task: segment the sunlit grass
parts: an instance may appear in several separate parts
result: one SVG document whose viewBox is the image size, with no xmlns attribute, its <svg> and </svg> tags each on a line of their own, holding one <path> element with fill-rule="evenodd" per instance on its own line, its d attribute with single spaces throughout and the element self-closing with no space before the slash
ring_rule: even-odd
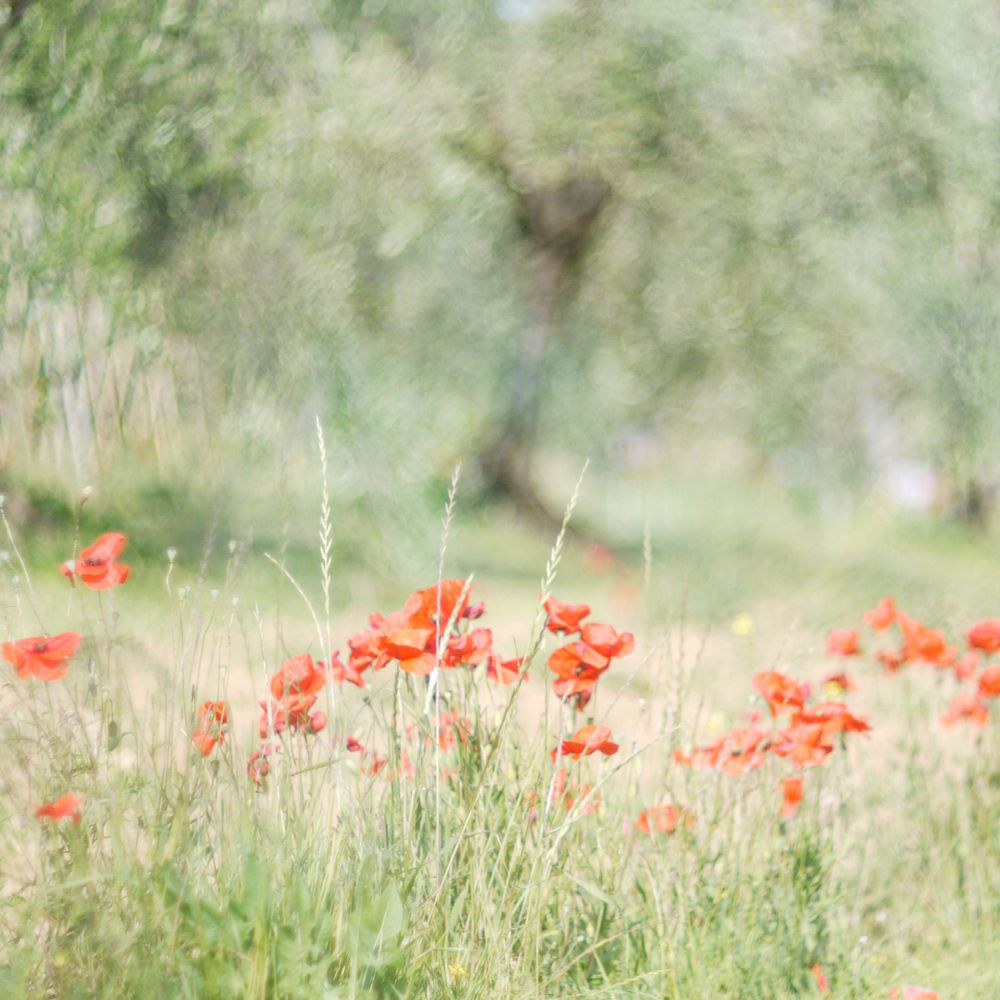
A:
<svg viewBox="0 0 1000 1000">
<path fill-rule="evenodd" d="M 216 570 L 186 558 L 141 561 L 126 585 L 100 594 L 72 587 L 31 550 L 31 589 L 13 556 L 3 564 L 4 635 L 23 636 L 47 629 L 74 628 L 85 638 L 65 680 L 48 684 L 5 679 L 2 753 L 5 982 L 12 996 L 489 996 L 785 997 L 819 995 L 810 968 L 819 961 L 836 997 L 881 996 L 896 984 L 927 981 L 944 996 L 992 997 L 1000 986 L 988 945 L 998 919 L 998 775 L 996 730 L 945 732 L 936 723 L 946 693 L 942 678 L 925 674 L 885 677 L 873 663 L 854 667 L 873 734 L 849 744 L 809 776 L 802 808 L 792 821 L 779 818 L 781 769 L 774 760 L 738 779 L 676 767 L 670 751 L 714 738 L 753 702 L 747 681 L 759 669 L 781 664 L 814 684 L 828 667 L 815 594 L 791 605 L 800 627 L 776 620 L 772 589 L 781 574 L 766 575 L 737 628 L 721 610 L 714 628 L 683 614 L 659 618 L 655 602 L 674 600 L 677 591 L 645 592 L 641 567 L 594 565 L 576 548 L 532 585 L 520 574 L 536 553 L 532 545 L 504 552 L 508 573 L 479 573 L 498 650 L 523 655 L 536 647 L 538 595 L 547 588 L 593 604 L 597 618 L 640 629 L 637 653 L 612 669 L 583 717 L 610 724 L 622 750 L 613 757 L 569 763 L 568 786 L 577 803 L 551 802 L 555 737 L 576 724 L 551 696 L 545 662 L 555 637 L 544 638 L 521 686 L 501 687 L 475 671 L 441 671 L 441 708 L 469 718 L 467 737 L 440 747 L 423 680 L 390 668 L 370 676 L 370 688 L 336 687 L 327 728 L 315 735 L 285 732 L 260 789 L 246 774 L 267 682 L 290 653 L 322 649 L 300 594 L 275 566 L 236 544 Z M 203 760 L 191 743 L 197 704 L 214 698 L 229 702 L 231 726 L 222 744 Z M 490 537 L 459 520 L 450 526 L 443 573 L 463 573 Z M 666 800 L 689 809 L 695 823 L 652 838 L 635 828 L 640 812 Z M 84 797 L 83 822 L 42 824 L 31 808 L 70 791 Z M 848 537 L 845 557 L 818 565 L 817 586 L 836 595 L 839 575 L 857 568 L 861 542 Z M 343 598 L 329 618 L 334 648 L 364 625 L 364 611 Z M 321 552 L 311 574 L 295 579 L 319 616 L 325 615 Z M 898 567 L 922 565 L 895 552 L 866 580 L 899 583 Z M 387 760 L 379 772 L 345 745 L 348 734 Z M 616 611 L 612 604 L 623 575 L 634 587 Z M 857 584 L 853 616 L 871 600 Z M 72 553 L 72 525 L 67 526 L 62 556 Z M 936 565 L 933 541 L 923 558 Z"/>
</svg>

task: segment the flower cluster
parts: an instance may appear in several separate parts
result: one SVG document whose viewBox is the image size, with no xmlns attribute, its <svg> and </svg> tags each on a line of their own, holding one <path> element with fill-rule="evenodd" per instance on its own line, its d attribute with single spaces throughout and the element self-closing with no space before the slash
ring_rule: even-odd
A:
<svg viewBox="0 0 1000 1000">
<path fill-rule="evenodd" d="M 886 596 L 863 616 L 864 623 L 877 633 L 885 633 L 895 627 L 898 631 L 899 643 L 880 649 L 875 657 L 888 673 L 895 674 L 907 666 L 918 664 L 928 665 L 951 675 L 962 687 L 953 696 L 939 719 L 946 727 L 962 722 L 984 727 L 989 721 L 991 700 L 1000 697 L 1000 663 L 989 660 L 1000 651 L 1000 619 L 990 618 L 975 623 L 966 632 L 966 651 L 960 655 L 958 645 L 950 644 L 944 632 L 933 628 L 899 610 L 892 596 Z M 854 646 L 847 655 L 861 655 L 858 630 L 838 629 L 831 633 L 831 648 L 834 635 L 854 635 Z"/>
<path fill-rule="evenodd" d="M 449 579 L 412 593 L 397 611 L 370 614 L 368 628 L 349 636 L 346 662 L 333 650 L 328 665 L 304 651 L 288 658 L 270 679 L 257 726 L 261 743 L 247 761 L 247 778 L 261 787 L 293 736 L 311 737 L 327 729 L 329 719 L 316 703 L 329 682 L 366 688 L 365 674 L 394 664 L 407 675 L 425 679 L 428 696 L 419 726 L 407 721 L 393 735 L 393 759 L 342 733 L 333 741 L 360 762 L 360 773 L 393 781 L 414 780 L 418 771 L 412 758 L 432 747 L 435 757 L 475 743 L 472 723 L 455 708 L 430 716 L 432 683 L 439 680 L 438 671 L 464 670 L 504 686 L 526 680 L 524 658 L 505 658 L 494 649 L 492 630 L 477 624 L 486 612 L 484 604 L 471 604 L 468 581 Z M 781 781 L 781 818 L 792 820 L 802 803 L 808 769 L 823 765 L 850 733 L 867 733 L 871 726 L 842 700 L 856 687 L 844 669 L 829 673 L 820 684 L 822 697 L 814 700 L 811 686 L 776 670 L 759 671 L 749 683 L 764 703 L 715 741 L 673 755 L 679 766 L 715 770 L 734 778 L 762 768 L 770 757 L 788 769 Z M 1000 618 L 984 619 L 968 629 L 964 653 L 941 632 L 900 611 L 890 596 L 864 615 L 864 624 L 879 635 L 896 628 L 899 642 L 878 651 L 875 659 L 892 675 L 912 664 L 932 665 L 963 685 L 940 718 L 946 726 L 962 721 L 986 725 L 992 700 L 1000 697 L 1000 659 Z M 567 708 L 580 712 L 593 700 L 601 676 L 636 647 L 633 634 L 590 620 L 590 606 L 545 599 L 546 629 L 563 643 L 547 658 L 555 695 Z M 616 755 L 620 748 L 609 726 L 591 722 L 560 738 L 550 752 L 548 803 L 584 815 L 594 815 L 602 805 L 597 786 L 572 776 L 568 765 L 588 757 Z M 0 651 L 20 680 L 57 681 L 65 676 L 84 639 L 80 633 L 67 631 L 6 641 Z M 117 561 L 127 543 L 124 534 L 106 533 L 59 568 L 72 584 L 102 592 L 126 582 L 131 570 Z M 196 753 L 207 759 L 226 741 L 232 719 L 228 703 L 204 700 L 197 708 L 190 738 Z M 696 825 L 694 816 L 685 806 L 664 802 L 646 807 L 634 822 L 634 830 L 647 836 L 669 835 Z M 37 819 L 79 825 L 83 817 L 83 798 L 70 792 L 34 808 Z M 862 656 L 861 630 L 837 627 L 827 636 L 827 653 L 842 659 Z M 937 1000 L 933 990 L 908 986 L 889 994 L 902 1000 Z M 830 993 L 825 974 L 817 962 L 810 969 L 820 994 Z M 528 791 L 529 818 L 537 818 L 540 792 Z M 445 767 L 440 773 L 446 780 L 456 776 Z"/>
<path fill-rule="evenodd" d="M 346 663 L 335 650 L 328 668 L 305 652 L 287 660 L 270 681 L 270 699 L 260 702 L 262 712 L 259 727 L 261 741 L 290 730 L 315 735 L 327 726 L 327 714 L 313 707 L 326 682 L 347 683 L 366 688 L 365 671 L 377 672 L 394 662 L 404 673 L 427 678 L 437 669 L 482 668 L 487 679 L 506 685 L 522 677 L 522 658 L 504 658 L 494 650 L 491 629 L 471 626 L 486 613 L 484 604 L 471 605 L 466 580 L 449 579 L 412 593 L 401 609 L 385 614 L 371 613 L 368 628 L 349 637 Z M 346 750 L 359 756 L 362 772 L 373 776 L 384 772 L 390 780 L 415 777 L 416 768 L 406 748 L 401 751 L 398 768 L 387 771 L 388 757 L 366 747 L 353 736 L 346 737 Z M 472 725 L 455 711 L 432 720 L 432 732 L 424 741 L 446 752 L 467 741 Z M 252 756 L 247 772 L 259 784 L 269 771 L 267 759 L 275 747 L 266 743 Z M 404 734 L 410 743 L 418 739 L 411 725 Z"/>
<path fill-rule="evenodd" d="M 635 825 L 637 830 L 648 835 L 662 835 L 674 833 L 682 823 L 688 829 L 692 828 L 695 823 L 694 817 L 686 808 L 669 803 L 665 803 L 652 806 L 640 813 Z"/>
<path fill-rule="evenodd" d="M 487 628 L 462 628 L 463 624 L 481 618 L 485 611 L 484 604 L 470 605 L 467 583 L 459 579 L 449 579 L 410 595 L 401 609 L 385 615 L 374 613 L 369 618 L 369 628 L 350 637 L 348 663 L 335 665 L 334 679 L 365 687 L 363 673 L 369 668 L 377 671 L 394 661 L 407 673 L 423 676 L 429 675 L 436 669 L 473 668 L 485 663 L 487 678 L 506 684 L 518 680 L 522 659 L 503 659 L 493 649 L 492 631 Z"/>
<path fill-rule="evenodd" d="M 588 704 L 600 678 L 609 668 L 612 660 L 628 655 L 634 648 L 634 636 L 628 632 L 619 633 L 613 626 L 593 622 L 584 624 L 583 619 L 589 616 L 591 609 L 586 605 L 572 605 L 551 597 L 545 601 L 548 631 L 566 636 L 579 635 L 579 639 L 568 642 L 554 651 L 548 659 L 548 669 L 557 675 L 552 687 L 557 697 L 580 710 Z"/>
<path fill-rule="evenodd" d="M 326 727 L 327 719 L 326 714 L 319 710 L 313 711 L 315 703 L 326 682 L 323 662 L 315 663 L 309 653 L 302 653 L 287 659 L 271 679 L 269 687 L 272 699 L 259 702 L 262 712 L 259 723 L 259 733 L 262 740 L 266 739 L 270 732 L 280 735 L 288 728 L 309 733 L 317 733 Z"/>
<path fill-rule="evenodd" d="M 66 676 L 70 662 L 82 643 L 81 633 L 67 631 L 56 634 L 34 636 L 4 642 L 0 648 L 0 655 L 11 664 L 20 680 L 32 678 L 45 682 L 57 681 Z M 129 575 L 129 567 L 116 562 L 128 539 L 122 533 L 108 533 L 101 536 L 91 545 L 80 551 L 76 558 L 63 563 L 59 570 L 72 582 L 77 579 L 90 590 L 107 590 L 125 582 Z M 54 821 L 69 819 L 76 826 L 82 821 L 83 799 L 78 795 L 66 794 L 36 808 L 36 818 Z"/>
<path fill-rule="evenodd" d="M 751 686 L 767 703 L 771 726 L 763 725 L 763 712 L 753 711 L 743 725 L 738 725 L 712 743 L 695 748 L 688 753 L 675 750 L 674 761 L 682 766 L 719 770 L 733 778 L 762 767 L 768 755 L 783 759 L 796 770 L 782 781 L 782 816 L 788 820 L 795 815 L 803 796 L 803 778 L 805 769 L 822 765 L 846 733 L 868 732 L 870 727 L 866 720 L 852 713 L 845 702 L 831 701 L 809 702 L 811 691 L 810 686 L 776 671 L 763 671 L 751 679 Z M 845 689 L 850 682 L 844 677 Z"/>
<path fill-rule="evenodd" d="M 570 781 L 568 770 L 564 767 L 558 767 L 553 774 L 550 787 L 549 800 L 554 805 L 561 803 L 566 812 L 571 812 L 575 806 L 580 814 L 586 816 L 596 815 L 601 806 L 601 795 L 590 782 Z M 537 804 L 539 797 L 536 791 L 528 791 L 525 796 L 525 800 L 530 806 L 528 817 L 531 822 L 538 818 Z"/>
</svg>

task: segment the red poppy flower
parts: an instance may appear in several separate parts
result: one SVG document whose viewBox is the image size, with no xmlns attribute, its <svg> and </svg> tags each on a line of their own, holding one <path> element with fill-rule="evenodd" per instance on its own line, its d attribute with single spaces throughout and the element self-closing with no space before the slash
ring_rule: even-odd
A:
<svg viewBox="0 0 1000 1000">
<path fill-rule="evenodd" d="M 770 746 L 763 731 L 751 724 L 745 727 L 735 727 L 728 733 L 709 745 L 694 748 L 689 755 L 677 750 L 673 755 L 676 764 L 703 769 L 719 769 L 731 777 L 738 777 L 763 765 L 766 753 Z"/>
<path fill-rule="evenodd" d="M 575 699 L 577 709 L 581 709 L 590 699 L 597 682 L 601 675 L 610 665 L 610 659 L 580 640 L 564 645 L 552 653 L 548 662 L 548 669 L 557 674 L 557 679 L 553 685 L 554 693 L 561 699 Z"/>
<path fill-rule="evenodd" d="M 610 625 L 595 623 L 587 623 L 581 630 L 581 640 L 592 649 L 610 659 L 623 657 L 631 653 L 634 648 L 634 636 L 628 632 L 619 633 Z"/>
<path fill-rule="evenodd" d="M 224 701 L 210 702 L 201 703 L 198 709 L 198 724 L 192 738 L 197 749 L 204 757 L 208 757 L 217 745 L 223 742 L 227 725 L 229 721 L 228 709 Z"/>
<path fill-rule="evenodd" d="M 891 596 L 886 596 L 880 600 L 875 609 L 865 612 L 863 617 L 866 624 L 879 631 L 887 629 L 895 622 L 897 613 L 894 601 Z"/>
<path fill-rule="evenodd" d="M 18 677 L 22 680 L 32 676 L 43 681 L 52 681 L 62 678 L 68 670 L 68 661 L 76 652 L 81 642 L 81 634 L 74 632 L 66 632 L 53 636 L 37 636 L 6 643 L 0 649 L 4 658 L 15 667 Z"/>
<path fill-rule="evenodd" d="M 581 677 L 585 676 L 595 681 L 610 664 L 610 659 L 584 642 L 575 641 L 558 648 L 551 654 L 547 664 L 549 669 L 561 678 Z"/>
<path fill-rule="evenodd" d="M 284 732 L 288 724 L 287 714 L 280 704 L 271 703 L 269 710 L 267 701 L 261 700 L 259 704 L 262 712 L 259 722 L 259 738 L 265 741 L 271 733 L 278 735 Z M 303 715 L 296 717 L 304 720 L 307 716 Z"/>
<path fill-rule="evenodd" d="M 694 821 L 686 809 L 669 803 L 651 806 L 640 814 L 635 825 L 640 832 L 651 835 L 664 835 L 674 833 L 681 821 L 689 828 L 694 825 Z"/>
<path fill-rule="evenodd" d="M 35 811 L 36 818 L 57 821 L 69 818 L 74 825 L 79 825 L 82 819 L 82 809 L 83 801 L 82 797 L 71 794 L 67 794 L 40 806 Z"/>
<path fill-rule="evenodd" d="M 569 785 L 568 780 L 568 773 L 565 767 L 560 767 L 556 769 L 551 785 L 550 800 L 553 804 L 561 802 L 567 812 L 573 809 L 575 804 L 579 804 L 579 810 L 582 815 L 594 815 L 599 810 L 601 803 L 600 792 L 595 792 L 591 784 L 586 783 L 581 786 L 577 784 Z M 534 802 L 538 799 L 537 793 L 531 792 L 528 797 L 529 801 Z"/>
<path fill-rule="evenodd" d="M 269 774 L 269 756 L 275 752 L 283 752 L 282 744 L 263 743 L 259 750 L 253 752 L 248 760 L 247 769 L 248 777 L 258 785 L 263 785 L 264 779 Z"/>
<path fill-rule="evenodd" d="M 485 614 L 486 609 L 484 601 L 474 605 L 467 606 L 461 617 L 468 620 L 476 620 L 480 618 Z"/>
<path fill-rule="evenodd" d="M 76 576 L 88 589 L 99 590 L 110 589 L 126 581 L 129 575 L 130 567 L 116 563 L 116 559 L 121 554 L 126 542 L 126 536 L 120 533 L 114 532 L 101 535 L 91 546 L 82 550 L 75 560 L 70 560 L 62 564 L 61 571 L 66 577 L 72 579 Z"/>
<path fill-rule="evenodd" d="M 388 757 L 380 754 L 378 752 L 374 752 L 370 755 L 371 759 L 371 763 L 362 769 L 362 773 L 374 776 L 378 775 L 385 767 L 388 763 Z"/>
<path fill-rule="evenodd" d="M 396 660 L 403 671 L 424 676 L 429 675 L 435 668 L 435 657 L 433 652 L 428 650 L 429 645 L 433 650 L 434 632 L 430 628 L 404 628 L 381 634 L 377 640 L 378 656 L 373 665 L 374 670 L 382 669 L 390 660 Z"/>
<path fill-rule="evenodd" d="M 585 604 L 574 605 L 561 601 L 554 597 L 549 597 L 543 605 L 548 616 L 547 629 L 554 633 L 574 633 L 579 631 L 581 621 L 590 614 L 591 608 Z"/>
<path fill-rule="evenodd" d="M 517 681 L 524 661 L 524 657 L 504 660 L 494 653 L 488 658 L 486 675 L 489 679 L 504 685 L 508 685 Z"/>
<path fill-rule="evenodd" d="M 906 661 L 921 661 L 941 667 L 952 666 L 956 657 L 956 649 L 948 645 L 942 632 L 930 629 L 929 627 L 898 612 L 897 619 L 903 635 L 904 643 L 902 658 Z"/>
<path fill-rule="evenodd" d="M 315 663 L 310 655 L 302 653 L 288 659 L 271 679 L 270 690 L 273 700 L 269 712 L 267 701 L 261 701 L 262 714 L 259 725 L 260 739 L 266 739 L 270 730 L 279 735 L 289 726 L 293 729 L 302 729 L 308 732 L 318 732 L 327 723 L 324 713 L 317 713 L 311 718 L 309 713 L 326 681 L 322 662 Z"/>
<path fill-rule="evenodd" d="M 287 659 L 271 679 L 270 688 L 272 696 L 291 717 L 305 715 L 313 705 L 326 680 L 322 663 L 316 664 L 310 654 L 302 653 Z"/>
<path fill-rule="evenodd" d="M 449 639 L 443 656 L 441 665 L 445 667 L 455 667 L 459 665 L 475 666 L 486 660 L 490 653 L 492 646 L 492 631 L 487 628 L 476 628 L 463 635 L 453 636 Z"/>
<path fill-rule="evenodd" d="M 323 711 L 317 711 L 310 714 L 306 710 L 290 712 L 280 703 L 271 702 L 269 713 L 267 702 L 262 700 L 259 704 L 262 710 L 259 722 L 259 735 L 262 740 L 266 739 L 272 731 L 276 736 L 284 733 L 287 727 L 310 735 L 320 731 L 327 725 L 327 716 Z"/>
<path fill-rule="evenodd" d="M 929 988 L 912 986 L 904 986 L 901 993 L 900 988 L 893 988 L 888 995 L 890 1000 L 939 1000 L 939 994 Z"/>
<path fill-rule="evenodd" d="M 764 753 L 769 747 L 769 743 L 765 743 L 766 734 L 754 725 L 744 727 L 740 726 L 735 727 L 719 741 L 719 752 L 716 766 L 730 777 L 739 777 L 751 770 L 761 767 L 764 761 Z"/>
<path fill-rule="evenodd" d="M 437 744 L 442 751 L 448 751 L 454 748 L 456 744 L 456 736 L 463 744 L 467 743 L 468 736 L 471 731 L 471 724 L 468 719 L 460 716 L 457 709 L 449 713 L 441 715 L 436 722 Z"/>
<path fill-rule="evenodd" d="M 799 723 L 780 734 L 780 738 L 771 749 L 775 754 L 786 758 L 798 767 L 817 766 L 822 763 L 833 748 L 826 733 L 825 723 Z"/>
<path fill-rule="evenodd" d="M 978 691 L 967 690 L 960 692 L 953 697 L 946 710 L 940 717 L 941 723 L 946 726 L 951 726 L 961 721 L 965 721 L 978 726 L 984 726 L 988 723 L 989 715 L 987 704 Z"/>
<path fill-rule="evenodd" d="M 468 606 L 468 593 L 463 600 L 461 595 L 465 589 L 465 581 L 460 579 L 442 580 L 440 587 L 440 601 L 438 596 L 439 588 L 435 585 L 413 593 L 404 604 L 403 612 L 406 617 L 408 627 L 414 629 L 428 629 L 437 634 L 444 629 L 454 613 L 456 621 L 463 616 Z"/>
<path fill-rule="evenodd" d="M 346 748 L 348 752 L 358 752 L 364 754 L 366 751 L 364 745 L 360 743 L 357 739 L 352 736 L 348 736 L 346 742 Z"/>
<path fill-rule="evenodd" d="M 551 784 L 550 801 L 555 803 L 564 793 L 568 783 L 568 772 L 565 767 L 561 766 L 556 769 Z"/>
<path fill-rule="evenodd" d="M 782 780 L 782 789 L 783 797 L 781 814 L 784 819 L 792 819 L 796 814 L 803 796 L 803 780 L 801 776 L 790 776 Z"/>
<path fill-rule="evenodd" d="M 378 640 L 386 632 L 405 626 L 405 617 L 400 610 L 386 617 L 376 613 L 371 614 L 369 618 L 370 628 L 349 638 L 349 665 L 356 673 L 360 674 L 374 663 L 379 654 Z"/>
<path fill-rule="evenodd" d="M 608 756 L 616 754 L 620 746 L 612 741 L 612 733 L 609 727 L 589 725 L 580 728 L 571 738 L 562 741 L 550 754 L 554 762 L 558 756 L 579 760 L 584 755 L 588 756 L 598 752 Z"/>
<path fill-rule="evenodd" d="M 577 806 L 580 813 L 585 816 L 595 815 L 599 811 L 601 804 L 601 797 L 600 792 L 594 790 L 590 783 L 585 783 L 581 786 L 572 788 L 564 797 L 564 807 L 568 812 Z"/>
<path fill-rule="evenodd" d="M 973 625 L 967 632 L 967 640 L 970 647 L 981 650 L 989 655 L 1000 651 L 1000 619 L 993 618 L 981 621 Z"/>
<path fill-rule="evenodd" d="M 847 656 L 859 655 L 861 651 L 859 643 L 859 635 L 857 630 L 853 629 L 840 628 L 831 630 L 828 636 L 827 643 L 827 652 L 832 655 Z"/>
<path fill-rule="evenodd" d="M 892 649 L 886 649 L 879 652 L 876 658 L 885 668 L 888 673 L 895 673 L 899 671 L 903 664 L 904 660 L 902 652 Z"/>
<path fill-rule="evenodd" d="M 956 679 L 963 681 L 971 679 L 978 672 L 980 665 L 980 655 L 974 651 L 970 651 L 960 657 L 955 661 L 954 668 Z"/>
<path fill-rule="evenodd" d="M 596 684 L 587 682 L 582 679 L 575 680 L 556 680 L 553 684 L 553 691 L 558 699 L 573 707 L 575 711 L 580 712 L 589 704 L 596 688 Z"/>
<path fill-rule="evenodd" d="M 366 685 L 360 671 L 351 660 L 345 665 L 341 659 L 338 651 L 334 651 L 330 665 L 330 674 L 332 682 L 339 683 L 348 682 L 365 689 Z"/>
<path fill-rule="evenodd" d="M 811 971 L 821 994 L 826 995 L 830 994 L 830 989 L 826 977 L 821 968 L 818 962 L 812 966 Z"/>
<path fill-rule="evenodd" d="M 986 698 L 994 698 L 1000 696 L 1000 665 L 991 665 L 984 670 L 979 679 L 978 690 L 979 694 Z"/>
<path fill-rule="evenodd" d="M 415 779 L 416 775 L 416 766 L 410 758 L 407 751 L 404 749 L 400 757 L 400 767 L 395 771 L 387 771 L 387 777 L 390 782 L 400 779 L 411 781 Z M 376 754 L 376 767 L 370 772 L 374 774 L 378 772 L 385 763 L 379 764 L 378 759 Z"/>
<path fill-rule="evenodd" d="M 845 703 L 831 702 L 824 702 L 801 709 L 793 715 L 793 725 L 802 724 L 817 724 L 823 727 L 821 743 L 829 743 L 837 733 L 855 732 L 868 732 L 870 727 L 866 720 L 852 714 Z"/>
<path fill-rule="evenodd" d="M 766 671 L 756 674 L 751 680 L 751 687 L 765 698 L 773 717 L 788 709 L 801 707 L 809 695 L 809 686 L 796 681 L 777 671 Z"/>
</svg>

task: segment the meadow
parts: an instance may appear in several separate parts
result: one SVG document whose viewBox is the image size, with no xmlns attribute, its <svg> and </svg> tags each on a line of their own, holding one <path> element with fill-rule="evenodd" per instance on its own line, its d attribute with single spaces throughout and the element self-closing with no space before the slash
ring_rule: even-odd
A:
<svg viewBox="0 0 1000 1000">
<path fill-rule="evenodd" d="M 603 998 L 993 1000 L 1000 996 L 1000 762 L 995 701 L 1000 694 L 1000 295 L 998 10 L 970 0 L 0 0 L 0 989 L 10 998 Z"/>
<path fill-rule="evenodd" d="M 870 514 L 866 525 L 818 527 L 814 515 L 747 497 L 705 507 L 708 484 L 693 484 L 655 531 L 647 514 L 644 555 L 555 538 L 549 551 L 514 521 L 507 541 L 462 512 L 460 479 L 440 525 L 437 565 L 361 605 L 331 559 L 337 512 L 320 500 L 311 567 L 242 540 L 212 541 L 219 553 L 170 551 L 129 564 L 132 540 L 106 532 L 96 550 L 85 517 L 66 524 L 61 559 L 38 558 L 4 512 L 3 851 L 4 983 L 11 996 L 346 997 L 798 997 L 995 997 L 1000 986 L 991 943 L 996 930 L 998 760 L 989 659 L 1000 639 L 988 626 L 967 658 L 965 630 L 1000 600 L 981 540 Z M 689 537 L 713 538 L 714 552 L 673 550 Z M 877 603 L 887 591 L 930 626 Z"/>
</svg>

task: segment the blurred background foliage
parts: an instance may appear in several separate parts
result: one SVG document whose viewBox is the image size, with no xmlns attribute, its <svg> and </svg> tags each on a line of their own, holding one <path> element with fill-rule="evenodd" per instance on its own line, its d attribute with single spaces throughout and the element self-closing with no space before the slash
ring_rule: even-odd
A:
<svg viewBox="0 0 1000 1000">
<path fill-rule="evenodd" d="M 315 417 L 325 426 L 340 555 L 395 574 L 426 566 L 451 468 L 464 460 L 463 501 L 468 517 L 515 513 L 536 527 L 551 528 L 587 455 L 593 468 L 581 531 L 603 542 L 635 546 L 672 485 L 717 473 L 722 489 L 779 491 L 823 515 L 877 504 L 955 517 L 987 531 L 997 482 L 1000 435 L 997 256 L 1000 215 L 1000 10 L 971 0 L 769 0 L 564 0 L 119 0 L 0 0 L 0 475 L 14 512 L 35 527 L 66 514 L 83 485 L 94 485 L 93 517 L 143 525 L 150 545 L 246 526 L 277 535 L 315 514 L 318 485 Z"/>
</svg>

